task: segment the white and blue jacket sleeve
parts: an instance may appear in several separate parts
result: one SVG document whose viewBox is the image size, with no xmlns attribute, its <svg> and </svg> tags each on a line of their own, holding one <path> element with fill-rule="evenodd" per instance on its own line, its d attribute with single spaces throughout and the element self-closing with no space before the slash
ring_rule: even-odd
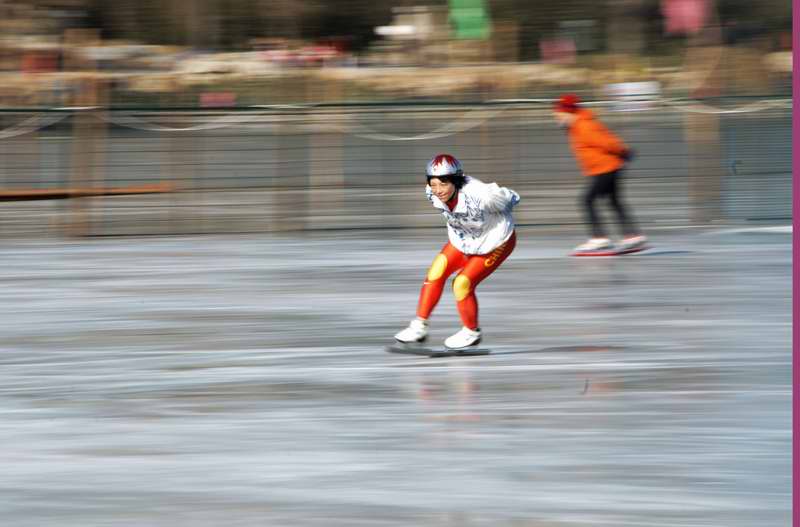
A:
<svg viewBox="0 0 800 527">
<path fill-rule="evenodd" d="M 514 230 L 513 208 L 520 202 L 520 196 L 511 189 L 499 186 L 495 183 L 488 184 L 467 176 L 465 184 L 460 190 L 457 204 L 452 211 L 433 194 L 430 187 L 426 187 L 426 195 L 435 207 L 441 211 L 447 222 L 449 242 L 465 254 L 488 254 L 507 241 Z"/>
</svg>

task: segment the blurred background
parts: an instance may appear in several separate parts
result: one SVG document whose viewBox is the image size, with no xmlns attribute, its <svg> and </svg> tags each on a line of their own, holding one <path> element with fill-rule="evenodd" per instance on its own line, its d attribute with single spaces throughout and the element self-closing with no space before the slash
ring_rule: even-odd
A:
<svg viewBox="0 0 800 527">
<path fill-rule="evenodd" d="M 791 4 L 782 0 L 0 0 L 0 445 L 0 525 L 18 527 L 264 526 L 579 527 L 591 526 L 744 527 L 787 525 L 791 514 L 791 209 Z M 480 288 L 481 322 L 491 356 L 436 359 L 384 353 L 384 347 L 413 315 L 425 269 L 446 238 L 443 220 L 424 197 L 424 166 L 439 151 L 458 156 L 467 174 L 515 189 L 523 199 L 514 212 L 520 240 L 511 258 Z M 586 181 L 550 111 L 555 98 L 574 92 L 638 153 L 626 173 L 625 198 L 654 247 L 638 255 L 619 258 L 567 258 L 587 234 L 578 200 Z M 461 324 L 449 291 L 436 309 L 430 343 L 437 346 Z"/>
<path fill-rule="evenodd" d="M 628 195 L 642 224 L 785 221 L 790 218 L 791 98 L 791 6 L 787 0 L 628 0 L 533 2 L 522 0 L 452 0 L 448 1 L 284 0 L 1 0 L 0 11 L 0 236 L 61 236 L 255 232 L 306 229 L 439 226 L 421 195 L 423 163 L 440 150 L 459 156 L 468 174 L 516 188 L 525 198 L 517 215 L 520 224 L 577 226 L 583 221 L 575 203 L 582 181 L 563 135 L 550 117 L 551 100 L 565 91 L 576 92 L 639 153 L 629 172 Z"/>
</svg>

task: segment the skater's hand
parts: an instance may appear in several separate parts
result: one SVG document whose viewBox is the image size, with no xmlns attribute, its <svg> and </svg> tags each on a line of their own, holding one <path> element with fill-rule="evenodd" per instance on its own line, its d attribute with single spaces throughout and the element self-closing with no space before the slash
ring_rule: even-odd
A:
<svg viewBox="0 0 800 527">
<path fill-rule="evenodd" d="M 626 162 L 629 162 L 634 159 L 635 155 L 635 151 L 634 150 L 629 148 L 624 151 L 620 156 L 621 159 Z"/>
</svg>

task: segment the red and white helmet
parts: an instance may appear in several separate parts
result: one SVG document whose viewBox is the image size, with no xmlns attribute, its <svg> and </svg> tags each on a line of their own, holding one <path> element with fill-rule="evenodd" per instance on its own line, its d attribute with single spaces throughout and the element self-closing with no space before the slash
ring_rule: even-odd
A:
<svg viewBox="0 0 800 527">
<path fill-rule="evenodd" d="M 464 177 L 462 167 L 460 163 L 454 156 L 447 154 L 438 154 L 429 161 L 426 167 L 426 177 L 429 179 L 433 177 L 439 177 L 460 178 Z"/>
</svg>

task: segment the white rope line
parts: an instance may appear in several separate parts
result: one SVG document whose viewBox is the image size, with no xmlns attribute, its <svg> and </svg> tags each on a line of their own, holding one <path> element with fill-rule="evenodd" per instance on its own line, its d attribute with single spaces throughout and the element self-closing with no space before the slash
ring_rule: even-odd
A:
<svg viewBox="0 0 800 527">
<path fill-rule="evenodd" d="M 464 132 L 481 125 L 490 119 L 507 110 L 507 108 L 498 108 L 490 110 L 482 109 L 469 110 L 469 114 L 482 114 L 478 118 L 466 116 L 448 123 L 431 132 L 409 136 L 402 136 L 382 133 L 355 121 L 351 121 L 349 126 L 330 124 L 326 127 L 357 137 L 379 141 L 417 141 L 441 138 Z M 98 114 L 99 118 L 116 125 L 145 131 L 164 132 L 190 132 L 217 129 L 244 124 L 263 118 L 265 114 L 230 114 L 204 124 L 180 128 L 158 125 L 130 115 L 118 115 L 114 112 L 103 112 Z M 285 105 L 253 106 L 253 107 L 264 108 L 307 109 L 308 106 Z"/>
<path fill-rule="evenodd" d="M 355 123 L 355 131 L 340 127 L 341 131 L 360 138 L 382 141 L 417 141 L 443 138 L 467 131 L 483 124 L 490 119 L 507 110 L 509 108 L 501 108 L 490 111 L 484 111 L 486 115 L 480 118 L 471 120 L 467 117 L 446 124 L 431 132 L 410 136 L 399 136 L 377 132 L 359 123 Z M 775 101 L 763 100 L 740 107 L 729 109 L 721 109 L 700 103 L 688 104 L 673 100 L 655 98 L 651 100 L 638 100 L 634 102 L 647 102 L 660 103 L 673 108 L 680 108 L 687 112 L 720 114 L 743 113 L 762 111 L 773 107 L 786 106 L 787 100 Z M 555 99 L 499 99 L 486 102 L 495 103 L 554 103 Z M 598 101 L 595 105 L 617 104 L 621 101 Z M 482 110 L 473 110 L 474 113 Z M 791 101 L 787 101 L 790 106 Z"/>
<path fill-rule="evenodd" d="M 96 115 L 104 121 L 121 126 L 144 131 L 163 132 L 190 132 L 211 130 L 240 125 L 255 121 L 266 116 L 262 113 L 233 113 L 225 115 L 203 124 L 185 127 L 173 127 L 156 124 L 134 116 L 129 113 L 120 115 L 119 112 L 101 112 Z M 276 104 L 278 105 L 252 105 L 247 108 L 269 110 L 291 110 L 308 109 L 311 105 Z M 92 109 L 90 106 L 82 109 Z"/>
<path fill-rule="evenodd" d="M 229 127 L 255 121 L 264 117 L 263 113 L 235 114 L 229 114 L 205 123 L 197 125 L 185 127 L 173 127 L 156 124 L 134 116 L 130 114 L 120 115 L 116 112 L 99 112 L 95 114 L 100 119 L 112 124 L 125 127 L 144 131 L 161 132 L 191 132 L 211 130 Z"/>
<path fill-rule="evenodd" d="M 353 122 L 356 132 L 342 126 L 340 128 L 342 132 L 347 133 L 355 137 L 379 141 L 419 141 L 443 138 L 467 131 L 483 124 L 492 118 L 507 110 L 507 108 L 500 108 L 493 110 L 472 110 L 468 113 L 477 113 L 481 112 L 485 115 L 477 118 L 463 117 L 459 119 L 448 123 L 430 132 L 426 133 L 409 136 L 403 136 L 381 133 L 357 122 Z"/>
<path fill-rule="evenodd" d="M 775 108 L 793 108 L 793 100 L 791 99 L 775 99 L 777 100 L 772 100 L 770 101 Z"/>
<path fill-rule="evenodd" d="M 53 108 L 53 110 L 60 111 L 83 111 L 99 109 L 102 107 L 96 106 L 76 106 L 74 107 L 59 107 Z"/>
<path fill-rule="evenodd" d="M 298 105 L 294 104 L 275 104 L 273 105 L 252 105 L 247 107 L 250 108 L 268 109 L 291 110 L 304 110 L 312 108 L 316 105 L 312 104 L 302 104 Z"/>
<path fill-rule="evenodd" d="M 557 101 L 557 99 L 537 99 L 515 98 L 508 99 L 493 99 L 486 101 L 487 103 L 504 104 L 525 104 L 534 103 L 551 104 Z"/>
<path fill-rule="evenodd" d="M 584 106 L 611 106 L 619 104 L 634 103 L 662 105 L 671 109 L 679 108 L 692 113 L 725 114 L 747 113 L 766 110 L 772 108 L 792 108 L 793 104 L 792 99 L 763 99 L 737 107 L 729 108 L 722 108 L 709 105 L 701 102 L 678 99 L 670 99 L 659 97 L 651 98 L 632 98 L 628 100 L 622 98 L 618 100 L 604 101 L 591 101 L 583 103 Z M 485 102 L 492 103 L 547 103 L 554 104 L 558 99 L 496 99 Z M 657 109 L 655 105 L 641 110 L 652 110 Z"/>
<path fill-rule="evenodd" d="M 726 114 L 749 113 L 757 112 L 767 110 L 771 108 L 782 108 L 791 107 L 791 100 L 764 100 L 756 101 L 742 106 L 726 109 L 711 106 L 704 103 L 693 101 L 683 101 L 675 99 L 662 99 L 658 101 L 665 106 L 672 108 L 676 108 L 682 111 L 693 113 L 714 114 Z"/>
<path fill-rule="evenodd" d="M 35 132 L 58 122 L 69 116 L 65 113 L 63 114 L 55 114 L 43 115 L 41 114 L 30 117 L 3 130 L 0 130 L 0 139 L 7 139 Z"/>
<path fill-rule="evenodd" d="M 52 125 L 66 118 L 75 112 L 88 111 L 101 120 L 120 126 L 150 132 L 194 132 L 226 128 L 249 123 L 275 124 L 288 122 L 284 116 L 267 114 L 263 111 L 252 113 L 230 113 L 201 124 L 184 127 L 164 126 L 133 115 L 129 112 L 99 111 L 101 107 L 91 106 L 54 108 L 60 113 L 50 114 L 37 114 L 0 131 L 0 140 L 28 134 Z M 494 99 L 485 102 L 499 106 L 490 109 L 480 108 L 468 110 L 460 116 L 429 132 L 407 136 L 383 133 L 357 121 L 357 117 L 351 116 L 345 124 L 326 124 L 325 128 L 361 138 L 378 141 L 422 141 L 443 138 L 468 131 L 484 124 L 489 120 L 519 104 L 553 104 L 557 99 Z M 751 113 L 774 109 L 793 108 L 792 99 L 763 99 L 733 108 L 720 108 L 697 101 L 660 98 L 586 102 L 586 106 L 605 106 L 628 102 L 648 103 L 652 106 L 640 110 L 656 110 L 659 106 L 679 112 L 710 114 L 734 114 Z M 253 105 L 248 108 L 262 110 L 309 110 L 316 105 L 300 105 L 282 104 L 278 105 Z"/>
</svg>

